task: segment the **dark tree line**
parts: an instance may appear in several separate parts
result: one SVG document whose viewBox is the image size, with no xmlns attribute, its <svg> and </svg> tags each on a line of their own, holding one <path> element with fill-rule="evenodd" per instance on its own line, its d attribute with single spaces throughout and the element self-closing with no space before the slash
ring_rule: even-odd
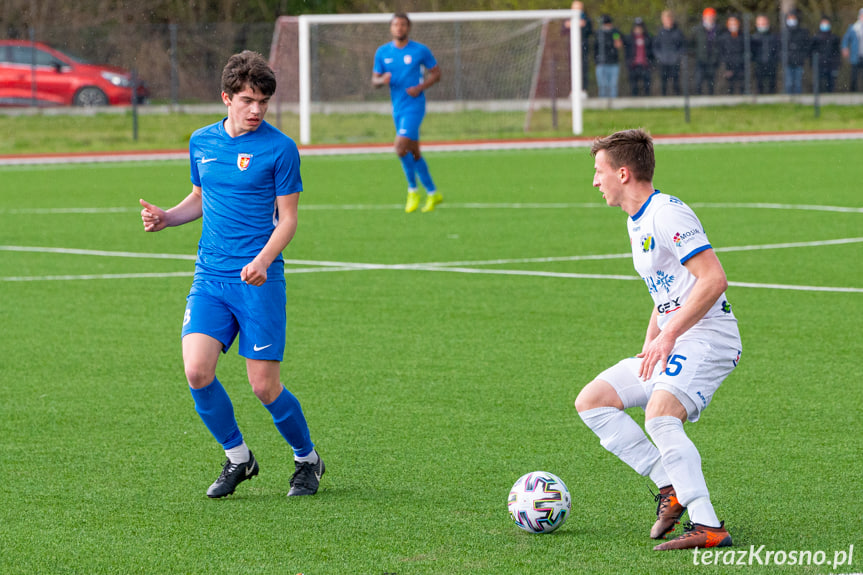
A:
<svg viewBox="0 0 863 575">
<path fill-rule="evenodd" d="M 294 15 L 308 13 L 358 13 L 362 12 L 559 9 L 570 7 L 567 0 L 395 0 L 389 1 L 373 0 L 188 0 L 4 0 L 0 6 L 0 29 L 5 36 L 20 35 L 30 27 L 38 28 L 64 25 L 73 27 L 115 24 L 154 24 L 255 23 L 271 22 L 280 15 Z M 588 0 L 583 3 L 588 14 L 610 13 L 620 22 L 642 15 L 646 19 L 666 8 L 672 9 L 681 21 L 695 15 L 710 4 L 720 13 L 764 13 L 776 15 L 795 7 L 816 19 L 822 15 L 853 14 L 859 7 L 859 0 L 721 0 L 714 2 L 687 0 Z"/>
</svg>

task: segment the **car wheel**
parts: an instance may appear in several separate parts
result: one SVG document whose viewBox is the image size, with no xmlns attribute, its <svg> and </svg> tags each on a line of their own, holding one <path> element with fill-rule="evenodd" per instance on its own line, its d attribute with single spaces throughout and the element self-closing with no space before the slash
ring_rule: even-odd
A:
<svg viewBox="0 0 863 575">
<path fill-rule="evenodd" d="M 83 87 L 75 95 L 73 102 L 76 106 L 90 107 L 95 106 L 104 106 L 108 105 L 108 97 L 103 91 L 95 87 Z"/>
</svg>

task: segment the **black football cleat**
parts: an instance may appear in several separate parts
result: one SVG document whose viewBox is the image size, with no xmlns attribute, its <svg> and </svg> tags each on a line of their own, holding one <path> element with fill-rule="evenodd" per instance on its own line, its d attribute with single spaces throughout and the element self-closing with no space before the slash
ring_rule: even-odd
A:
<svg viewBox="0 0 863 575">
<path fill-rule="evenodd" d="M 259 466 L 253 454 L 250 451 L 250 458 L 248 462 L 235 464 L 228 460 L 224 463 L 221 473 L 215 482 L 211 485 L 207 491 L 207 496 L 211 498 L 220 498 L 234 493 L 236 486 L 240 483 L 257 475 L 259 471 Z"/>
</svg>

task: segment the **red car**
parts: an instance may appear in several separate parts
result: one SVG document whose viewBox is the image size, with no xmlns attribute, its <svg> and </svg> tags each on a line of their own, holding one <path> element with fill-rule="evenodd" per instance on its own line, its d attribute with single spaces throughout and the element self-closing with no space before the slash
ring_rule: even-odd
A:
<svg viewBox="0 0 863 575">
<path fill-rule="evenodd" d="M 40 106 L 72 105 L 83 106 L 128 105 L 132 103 L 132 90 L 131 73 L 120 68 L 90 64 L 54 49 L 46 44 L 24 40 L 0 40 L 0 105 L 30 105 L 34 102 Z M 139 81 L 137 93 L 138 102 L 142 104 L 149 96 L 148 88 Z"/>
</svg>

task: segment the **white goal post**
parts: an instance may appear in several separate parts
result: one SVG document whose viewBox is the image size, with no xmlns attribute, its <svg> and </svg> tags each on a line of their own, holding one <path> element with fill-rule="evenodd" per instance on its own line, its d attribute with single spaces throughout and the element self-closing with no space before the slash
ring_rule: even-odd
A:
<svg viewBox="0 0 863 575">
<path fill-rule="evenodd" d="M 569 98 L 572 114 L 572 133 L 579 136 L 582 132 L 582 78 L 580 10 L 528 10 L 523 11 L 431 12 L 409 13 L 412 23 L 441 22 L 446 23 L 492 21 L 533 21 L 570 20 L 569 44 L 571 93 Z M 391 13 L 374 14 L 351 14 L 301 15 L 296 18 L 298 29 L 298 107 L 300 130 L 300 143 L 305 145 L 311 143 L 312 83 L 312 44 L 311 31 L 312 25 L 335 24 L 386 24 L 393 18 Z M 365 81 L 370 82 L 372 65 L 370 60 L 365 66 L 368 70 Z M 384 44 L 389 38 L 383 36 L 377 44 Z M 417 34 L 417 40 L 424 43 L 421 34 Z M 429 94 L 430 102 L 434 101 L 434 94 Z M 277 42 L 274 38 L 274 51 Z"/>
</svg>

